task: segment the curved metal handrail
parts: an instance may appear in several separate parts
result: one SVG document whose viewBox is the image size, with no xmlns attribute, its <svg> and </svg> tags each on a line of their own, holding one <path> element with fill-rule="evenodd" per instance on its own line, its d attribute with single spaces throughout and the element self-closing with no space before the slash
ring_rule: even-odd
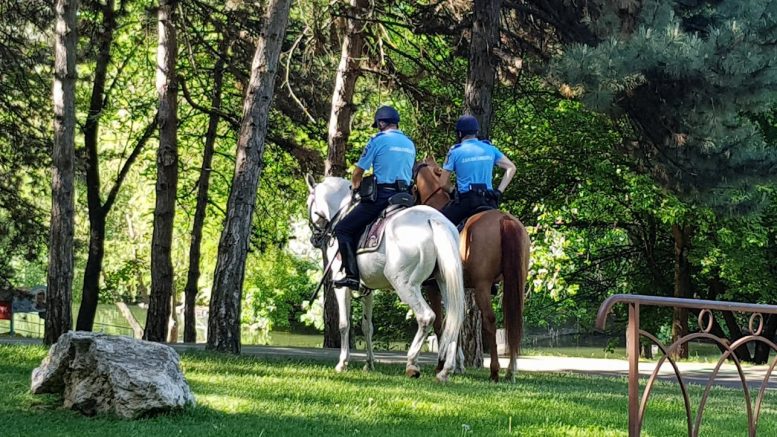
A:
<svg viewBox="0 0 777 437">
<path fill-rule="evenodd" d="M 768 314 L 777 314 L 777 306 L 771 305 L 718 301 L 653 296 L 649 296 L 625 294 L 617 294 L 607 298 L 601 305 L 597 314 L 596 327 L 599 330 L 605 330 L 607 316 L 614 305 L 619 303 L 630 304 L 636 304 L 646 306 L 655 306 L 694 309 L 701 309 Z"/>
<path fill-rule="evenodd" d="M 763 402 L 770 378 L 777 365 L 777 356 L 771 363 L 760 386 L 754 405 L 749 386 L 739 358 L 734 352 L 738 348 L 751 342 L 763 343 L 777 353 L 777 344 L 761 335 L 764 328 L 764 314 L 777 314 L 777 306 L 731 302 L 620 294 L 609 297 L 603 302 L 598 312 L 596 326 L 600 330 L 604 330 L 607 317 L 615 303 L 627 304 L 629 308 L 629 316 L 627 332 L 627 347 L 629 358 L 629 436 L 636 436 L 640 434 L 643 421 L 650 395 L 663 363 L 669 361 L 682 391 L 689 437 L 699 436 L 703 414 L 712 387 L 715 383 L 724 362 L 728 359 L 733 360 L 743 389 L 748 422 L 748 436 L 755 436 Z M 688 388 L 683 380 L 680 369 L 672 355 L 684 344 L 699 339 L 714 343 L 723 350 L 719 359 L 707 380 L 694 420 L 691 420 L 692 413 Z M 639 314 L 640 306 L 656 306 L 699 310 L 698 321 L 700 332 L 687 334 L 666 347 L 653 335 L 639 328 Z M 749 324 L 749 334 L 733 342 L 710 333 L 715 322 L 712 310 L 750 313 Z M 639 389 L 639 367 L 640 340 L 643 336 L 659 347 L 663 355 L 658 361 L 649 378 L 640 396 Z"/>
</svg>

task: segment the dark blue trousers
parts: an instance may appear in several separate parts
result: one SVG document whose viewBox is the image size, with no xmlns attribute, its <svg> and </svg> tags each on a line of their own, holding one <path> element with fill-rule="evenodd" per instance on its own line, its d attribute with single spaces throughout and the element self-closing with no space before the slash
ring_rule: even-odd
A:
<svg viewBox="0 0 777 437">
<path fill-rule="evenodd" d="M 361 202 L 342 219 L 334 228 L 334 232 L 340 246 L 349 246 L 355 253 L 359 238 L 367 226 L 380 215 L 380 214 L 388 205 L 388 199 L 395 194 L 397 194 L 397 191 L 383 188 L 378 188 L 377 198 L 375 202 Z"/>
<path fill-rule="evenodd" d="M 497 207 L 494 203 L 490 201 L 483 195 L 473 191 L 469 191 L 461 194 L 457 200 L 453 200 L 446 205 L 441 211 L 444 216 L 450 220 L 453 224 L 457 226 L 474 214 L 479 207 L 486 206 Z"/>
</svg>

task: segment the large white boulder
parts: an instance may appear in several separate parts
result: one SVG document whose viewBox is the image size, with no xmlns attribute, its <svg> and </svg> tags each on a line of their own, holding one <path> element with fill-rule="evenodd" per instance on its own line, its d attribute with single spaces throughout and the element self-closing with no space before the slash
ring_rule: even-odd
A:
<svg viewBox="0 0 777 437">
<path fill-rule="evenodd" d="M 131 419 L 167 411 L 194 404 L 194 397 L 181 371 L 178 354 L 170 346 L 124 337 L 79 331 L 65 333 L 50 349 L 48 354 L 39 367 L 33 370 L 31 389 L 33 394 L 48 393 L 62 393 L 65 406 L 89 415 L 101 413 L 112 413 L 120 417 Z"/>
</svg>

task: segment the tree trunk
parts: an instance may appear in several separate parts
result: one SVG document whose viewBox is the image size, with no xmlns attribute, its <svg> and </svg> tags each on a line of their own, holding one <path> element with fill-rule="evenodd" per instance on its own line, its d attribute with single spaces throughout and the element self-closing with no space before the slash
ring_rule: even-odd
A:
<svg viewBox="0 0 777 437">
<path fill-rule="evenodd" d="M 52 157 L 52 204 L 49 241 L 49 261 L 47 277 L 47 309 L 45 319 L 44 343 L 49 344 L 55 343 L 61 335 L 70 330 L 72 322 L 71 307 L 73 271 L 74 203 L 74 164 L 76 59 L 77 28 L 76 21 L 78 4 L 77 0 L 55 0 L 55 57 L 53 95 L 54 121 L 54 143 Z"/>
<path fill-rule="evenodd" d="M 690 297 L 691 278 L 690 267 L 688 256 L 691 244 L 691 239 L 693 232 L 692 226 L 676 224 L 672 226 L 672 231 L 674 239 L 675 259 L 674 292 L 674 297 L 679 298 L 686 298 Z M 683 308 L 675 308 L 673 311 L 672 334 L 672 342 L 688 334 L 688 310 Z M 681 358 L 688 358 L 688 345 L 687 343 L 678 348 L 675 356 Z"/>
<path fill-rule="evenodd" d="M 729 311 L 722 312 L 728 331 L 728 340 L 732 343 L 740 339 L 745 335 L 739 326 L 733 312 Z M 734 350 L 736 355 L 741 361 L 750 362 L 753 360 L 747 344 L 745 344 Z"/>
<path fill-rule="evenodd" d="M 146 340 L 164 342 L 167 337 L 171 298 L 173 291 L 174 280 L 171 251 L 178 174 L 177 137 L 177 88 L 175 72 L 177 49 L 175 22 L 176 0 L 160 0 L 158 12 L 158 32 L 159 38 L 157 52 L 156 86 L 159 99 L 159 147 L 156 160 L 157 168 L 156 197 L 151 256 L 151 293 L 144 336 Z"/>
<path fill-rule="evenodd" d="M 229 197 L 225 226 L 220 239 L 211 300 L 207 344 L 207 349 L 240 354 L 240 311 L 246 259 L 259 180 L 261 176 L 267 124 L 273 92 L 279 55 L 287 25 L 291 0 L 271 0 L 266 15 L 265 26 L 257 45 L 245 99 L 235 162 L 235 171 Z"/>
<path fill-rule="evenodd" d="M 775 335 L 777 332 L 777 315 L 771 315 L 767 316 L 764 322 L 764 329 L 761 335 L 765 338 L 771 341 L 775 341 Z M 768 362 L 770 351 L 771 353 L 771 348 L 764 343 L 758 342 L 756 344 L 753 362 L 755 364 L 764 364 Z"/>
<path fill-rule="evenodd" d="M 218 125 L 220 120 L 218 113 L 212 111 L 209 115 L 208 129 L 206 133 L 201 170 L 198 182 L 198 191 L 197 200 L 191 234 L 191 240 L 189 254 L 189 266 L 185 291 L 184 328 L 184 342 L 191 343 L 196 343 L 196 318 L 195 311 L 200 273 L 201 244 L 203 229 L 208 203 L 208 196 L 211 168 Z M 217 59 L 214 68 L 214 84 L 210 104 L 213 109 L 220 110 L 221 106 L 224 64 L 230 42 L 223 36 L 218 46 L 220 55 Z"/>
<path fill-rule="evenodd" d="M 324 306 L 324 335 L 323 348 L 334 348 L 339 349 L 341 344 L 341 338 L 339 328 L 339 309 L 333 285 L 331 272 L 329 272 L 324 279 L 324 298 L 323 302 Z M 325 268 L 329 261 L 326 255 L 326 249 L 322 250 L 324 267 Z"/>
<path fill-rule="evenodd" d="M 346 173 L 346 164 L 345 157 L 347 149 L 347 144 L 351 130 L 351 121 L 354 110 L 353 99 L 356 82 L 360 74 L 360 59 L 364 52 L 363 18 L 367 11 L 370 4 L 368 0 L 350 0 L 351 18 L 346 19 L 346 25 L 341 48 L 341 57 L 337 72 L 332 100 L 328 134 L 328 151 L 325 166 L 325 176 L 343 177 Z M 339 348 L 341 341 L 339 326 L 338 306 L 331 280 L 331 274 L 327 276 L 324 288 L 324 348 Z M 327 265 L 326 258 L 323 267 Z M 349 339 L 353 338 L 352 334 Z"/>
<path fill-rule="evenodd" d="M 104 255 L 104 246 L 107 210 L 103 208 L 100 192 L 99 156 L 98 151 L 99 124 L 104 104 L 105 87 L 108 68 L 111 61 L 111 48 L 117 23 L 115 18 L 114 1 L 108 0 L 105 4 L 100 6 L 102 13 L 101 31 L 98 35 L 98 49 L 89 110 L 84 129 L 84 141 L 86 152 L 86 173 L 87 199 L 89 214 L 90 236 L 88 257 L 83 279 L 82 298 L 77 319 L 76 330 L 92 331 L 99 295 L 99 281 Z"/>
<path fill-rule="evenodd" d="M 472 115 L 480 122 L 480 138 L 490 138 L 492 112 L 492 96 L 495 80 L 498 60 L 493 51 L 499 45 L 499 33 L 501 0 L 474 0 L 474 16 L 469 51 L 469 64 L 467 80 L 465 88 L 465 109 L 467 113 Z"/>
<path fill-rule="evenodd" d="M 467 79 L 465 89 L 465 112 L 474 116 L 480 124 L 480 138 L 490 138 L 492 107 L 492 96 L 496 73 L 497 59 L 492 52 L 499 42 L 499 13 L 501 5 L 501 0 L 474 0 L 474 14 L 469 51 L 469 63 Z M 462 344 L 466 367 L 482 368 L 483 360 L 482 333 L 482 315 L 475 304 L 474 298 L 467 298 L 466 303 L 464 324 L 462 330 Z"/>
<path fill-rule="evenodd" d="M 342 177 L 346 171 L 345 155 L 351 130 L 351 120 L 354 109 L 353 98 L 356 82 L 360 73 L 360 62 L 364 49 L 364 38 L 363 31 L 365 23 L 362 19 L 367 12 L 370 4 L 369 0 L 350 0 L 350 16 L 347 20 L 345 32 L 343 37 L 340 62 L 337 71 L 330 115 L 328 135 L 328 152 L 325 167 L 325 176 L 333 176 Z"/>
<path fill-rule="evenodd" d="M 82 300 L 80 306 L 76 325 L 76 329 L 82 331 L 92 331 L 99 297 L 99 283 L 104 255 L 104 247 L 106 227 L 106 217 L 100 204 L 99 196 L 97 200 L 98 204 L 97 208 L 92 208 L 92 195 L 88 193 L 90 234 L 89 249 L 87 261 L 84 273 Z M 93 163 L 87 162 L 87 185 L 90 185 L 89 175 L 93 171 L 88 168 Z M 91 187 L 87 187 L 87 192 L 92 191 Z"/>
<path fill-rule="evenodd" d="M 483 364 L 482 319 L 481 313 L 475 301 L 475 289 L 467 288 L 465 292 L 465 319 L 461 333 L 461 345 L 464 355 L 464 366 L 468 368 L 481 368 Z"/>
</svg>

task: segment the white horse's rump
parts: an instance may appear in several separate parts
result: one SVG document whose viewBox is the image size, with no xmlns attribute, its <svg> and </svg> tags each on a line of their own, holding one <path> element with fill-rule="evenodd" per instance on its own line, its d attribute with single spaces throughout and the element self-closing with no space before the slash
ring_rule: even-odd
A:
<svg viewBox="0 0 777 437">
<path fill-rule="evenodd" d="M 418 323 L 418 329 L 408 352 L 407 374 L 411 376 L 419 376 L 417 357 L 434 321 L 434 313 L 422 296 L 420 284 L 435 273 L 437 282 L 443 295 L 446 308 L 446 318 L 442 337 L 439 342 L 439 360 L 445 363 L 437 378 L 445 381 L 453 370 L 455 364 L 456 344 L 463 319 L 464 293 L 461 262 L 458 249 L 459 237 L 455 227 L 439 212 L 427 206 L 416 206 L 399 212 L 389 219 L 385 226 L 386 235 L 377 251 L 357 255 L 361 281 L 370 289 L 393 289 L 404 303 L 410 306 Z M 323 228 L 350 202 L 350 183 L 344 179 L 328 177 L 320 185 L 307 178 L 309 188 L 308 209 L 311 221 L 315 226 Z M 347 368 L 349 356 L 348 340 L 351 293 L 347 288 L 335 289 L 340 313 L 341 349 L 340 361 L 336 368 L 343 371 Z M 367 369 L 371 369 L 374 362 L 372 347 L 372 296 L 364 299 L 364 317 L 362 325 L 367 345 Z M 337 251 L 337 242 L 328 248 L 328 258 L 332 260 Z M 341 275 L 339 261 L 332 266 L 333 276 Z"/>
</svg>

